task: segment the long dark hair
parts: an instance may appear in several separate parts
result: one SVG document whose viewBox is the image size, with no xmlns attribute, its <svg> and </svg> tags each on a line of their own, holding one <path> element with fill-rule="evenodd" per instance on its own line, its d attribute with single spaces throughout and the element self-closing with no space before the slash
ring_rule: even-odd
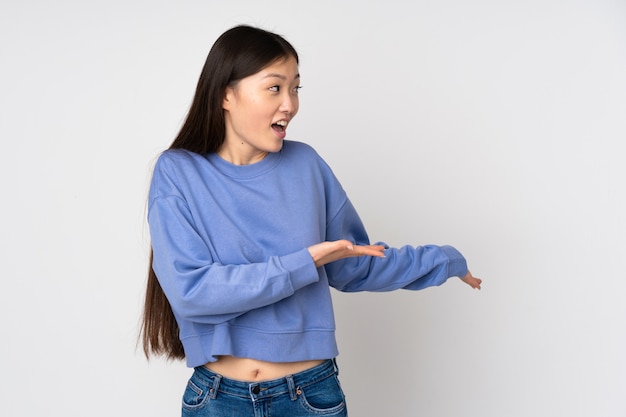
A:
<svg viewBox="0 0 626 417">
<path fill-rule="evenodd" d="M 183 125 L 169 149 L 184 149 L 201 154 L 216 152 L 225 140 L 225 120 L 222 105 L 226 89 L 242 79 L 258 72 L 279 59 L 293 57 L 299 62 L 298 54 L 291 44 L 279 35 L 257 28 L 243 25 L 235 27 L 223 33 L 215 42 L 208 55 L 200 76 L 189 112 Z M 169 303 L 160 285 L 152 266 L 153 254 L 151 250 L 147 285 L 140 337 L 146 357 L 163 355 L 170 359 L 183 359 L 185 355 L 179 336 L 179 328 Z"/>
</svg>

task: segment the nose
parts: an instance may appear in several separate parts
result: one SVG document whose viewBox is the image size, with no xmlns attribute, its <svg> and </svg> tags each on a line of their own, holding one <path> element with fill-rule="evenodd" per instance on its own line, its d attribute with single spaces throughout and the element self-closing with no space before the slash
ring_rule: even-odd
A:
<svg viewBox="0 0 626 417">
<path fill-rule="evenodd" d="M 297 113 L 299 103 L 297 94 L 285 94 L 282 101 L 279 111 L 283 112 L 292 117 Z"/>
</svg>

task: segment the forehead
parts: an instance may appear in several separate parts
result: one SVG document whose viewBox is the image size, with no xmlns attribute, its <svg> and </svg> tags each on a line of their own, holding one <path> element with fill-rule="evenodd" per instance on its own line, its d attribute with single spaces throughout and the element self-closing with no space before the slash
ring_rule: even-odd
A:
<svg viewBox="0 0 626 417">
<path fill-rule="evenodd" d="M 299 70 L 298 65 L 294 57 L 290 56 L 289 57 L 280 59 L 275 61 L 252 76 L 259 79 L 278 79 L 289 82 L 299 78 Z"/>
</svg>

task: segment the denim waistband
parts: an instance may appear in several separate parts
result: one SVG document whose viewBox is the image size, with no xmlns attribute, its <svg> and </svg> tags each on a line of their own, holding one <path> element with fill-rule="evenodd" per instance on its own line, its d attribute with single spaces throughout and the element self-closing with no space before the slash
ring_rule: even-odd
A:
<svg viewBox="0 0 626 417">
<path fill-rule="evenodd" d="M 314 367 L 295 374 L 272 380 L 256 382 L 247 382 L 226 378 L 202 366 L 195 368 L 196 374 L 199 377 L 206 380 L 207 385 L 212 387 L 210 391 L 210 397 L 215 399 L 219 392 L 235 396 L 250 398 L 254 401 L 273 396 L 289 393 L 292 399 L 296 400 L 298 393 L 298 389 L 315 383 L 333 375 L 338 374 L 338 369 L 335 359 L 330 359 Z"/>
</svg>

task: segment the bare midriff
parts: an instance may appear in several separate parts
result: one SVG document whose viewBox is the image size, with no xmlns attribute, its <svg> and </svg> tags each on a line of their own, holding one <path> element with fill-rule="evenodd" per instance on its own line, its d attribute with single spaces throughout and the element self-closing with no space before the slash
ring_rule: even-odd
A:
<svg viewBox="0 0 626 417">
<path fill-rule="evenodd" d="M 316 366 L 324 362 L 323 360 L 316 360 L 280 363 L 269 362 L 246 358 L 239 358 L 231 356 L 220 356 L 216 362 L 210 362 L 205 365 L 206 368 L 222 376 L 227 378 L 241 381 L 252 382 L 266 381 L 280 378 L 300 372 Z"/>
</svg>

